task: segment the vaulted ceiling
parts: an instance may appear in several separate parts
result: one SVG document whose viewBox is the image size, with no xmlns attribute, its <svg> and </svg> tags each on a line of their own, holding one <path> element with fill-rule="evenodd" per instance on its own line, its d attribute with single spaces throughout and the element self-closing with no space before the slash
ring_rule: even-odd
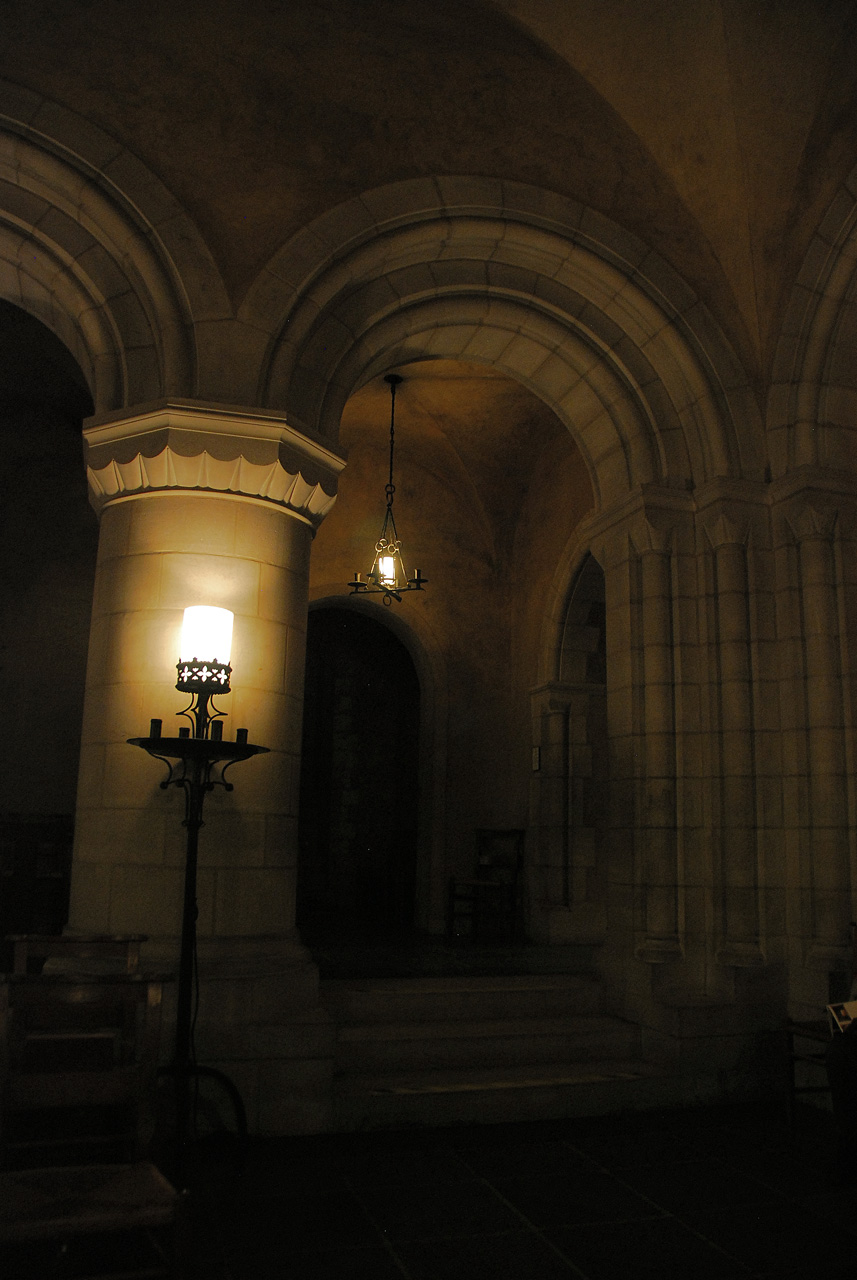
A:
<svg viewBox="0 0 857 1280">
<path fill-rule="evenodd" d="M 143 160 L 186 206 L 209 244 L 236 305 L 261 267 L 291 234 L 325 209 L 383 183 L 436 173 L 505 177 L 561 192 L 608 215 L 662 253 L 706 301 L 757 383 L 764 382 L 785 299 L 820 216 L 853 165 L 857 144 L 857 11 L 851 0 L 692 0 L 441 0 L 294 0 L 276 5 L 263 0 L 121 0 L 5 0 L 0 28 L 0 76 L 88 117 Z"/>
</svg>

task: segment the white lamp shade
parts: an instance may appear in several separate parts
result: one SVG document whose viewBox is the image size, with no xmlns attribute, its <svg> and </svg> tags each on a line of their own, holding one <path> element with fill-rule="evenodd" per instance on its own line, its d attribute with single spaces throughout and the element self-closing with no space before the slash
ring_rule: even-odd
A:
<svg viewBox="0 0 857 1280">
<path fill-rule="evenodd" d="M 192 606 L 185 609 L 181 634 L 179 660 L 185 662 L 195 659 L 226 664 L 230 661 L 234 613 L 223 608 L 206 606 Z"/>
</svg>

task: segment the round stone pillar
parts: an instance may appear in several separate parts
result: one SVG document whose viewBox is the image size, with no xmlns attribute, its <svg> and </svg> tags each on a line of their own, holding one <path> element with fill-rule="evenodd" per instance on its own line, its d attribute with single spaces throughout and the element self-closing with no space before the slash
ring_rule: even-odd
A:
<svg viewBox="0 0 857 1280">
<path fill-rule="evenodd" d="M 126 739 L 148 735 L 150 718 L 162 719 L 165 735 L 176 734 L 189 698 L 175 690 L 180 626 L 186 605 L 213 604 L 234 612 L 231 692 L 214 701 L 226 714 L 225 738 L 246 727 L 250 741 L 269 748 L 269 753 L 235 765 L 228 774 L 235 790 L 217 789 L 207 795 L 199 846 L 198 943 L 201 1004 L 196 1036 L 201 1058 L 224 1068 L 242 1088 L 255 1128 L 284 1131 L 295 1127 L 282 1112 L 289 1081 L 260 1078 L 260 1063 L 283 1062 L 275 1029 L 316 1005 L 317 974 L 294 933 L 297 819 L 309 554 L 313 530 L 330 508 L 341 460 L 291 428 L 283 417 L 172 402 L 133 414 L 94 421 L 84 432 L 91 499 L 101 518 L 88 665 L 77 807 L 70 927 L 84 931 L 148 933 L 150 958 L 169 963 L 178 955 L 185 856 L 184 799 L 176 788 L 160 789 L 166 769 Z"/>
</svg>

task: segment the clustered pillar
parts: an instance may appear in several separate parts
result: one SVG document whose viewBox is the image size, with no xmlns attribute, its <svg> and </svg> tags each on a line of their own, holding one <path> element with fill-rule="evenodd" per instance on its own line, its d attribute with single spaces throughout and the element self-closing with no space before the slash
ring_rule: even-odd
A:
<svg viewBox="0 0 857 1280">
<path fill-rule="evenodd" d="M 669 546 L 649 545 L 641 551 L 640 596 L 643 683 L 641 692 L 642 708 L 641 724 L 643 799 L 640 828 L 641 849 L 640 868 L 643 942 L 639 954 L 653 961 L 680 953 L 679 890 L 676 802 L 676 735 L 672 568 Z"/>
<path fill-rule="evenodd" d="M 756 803 L 755 790 L 755 736 L 746 527 L 722 517 L 708 532 L 713 545 L 715 628 L 712 649 L 715 660 L 715 702 L 719 719 L 718 728 L 720 792 L 718 797 L 719 819 L 715 828 L 719 836 L 715 853 L 718 925 L 718 958 L 721 964 L 745 965 L 761 961 Z"/>
<path fill-rule="evenodd" d="M 801 631 L 804 639 L 806 733 L 809 776 L 809 865 L 810 893 L 808 904 L 809 961 L 831 968 L 841 956 L 851 914 L 845 743 L 843 729 L 842 669 L 835 562 L 835 513 L 806 507 L 797 522 L 799 565 Z"/>
</svg>

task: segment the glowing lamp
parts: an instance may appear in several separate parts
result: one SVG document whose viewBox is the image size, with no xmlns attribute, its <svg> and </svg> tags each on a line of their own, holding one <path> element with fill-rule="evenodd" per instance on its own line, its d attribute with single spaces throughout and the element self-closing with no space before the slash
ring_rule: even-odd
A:
<svg viewBox="0 0 857 1280">
<path fill-rule="evenodd" d="M 234 614 L 230 610 L 209 606 L 189 606 L 184 612 L 179 651 L 179 660 L 188 661 L 198 658 L 225 663 L 230 662 Z"/>
<path fill-rule="evenodd" d="M 401 556 L 401 544 L 399 540 L 393 515 L 393 502 L 395 490 L 393 479 L 395 403 L 396 388 L 402 381 L 401 375 L 389 374 L 384 377 L 391 390 L 390 451 L 389 458 L 389 479 L 386 489 L 386 512 L 380 535 L 375 547 L 375 558 L 364 582 L 360 572 L 355 573 L 354 580 L 348 584 L 352 594 L 382 593 L 384 605 L 389 605 L 393 599 L 400 601 L 402 592 L 422 589 L 427 580 L 418 568 L 412 578 L 408 578 Z"/>
<path fill-rule="evenodd" d="M 185 609 L 180 642 L 177 689 L 195 694 L 209 688 L 213 692 L 229 692 L 230 663 L 233 622 L 233 613 L 223 608 L 207 606 L 192 606 Z"/>
<path fill-rule="evenodd" d="M 386 555 L 383 555 L 378 557 L 378 576 L 381 583 L 386 586 L 391 586 L 395 587 L 397 583 L 396 564 L 395 557 Z"/>
</svg>

